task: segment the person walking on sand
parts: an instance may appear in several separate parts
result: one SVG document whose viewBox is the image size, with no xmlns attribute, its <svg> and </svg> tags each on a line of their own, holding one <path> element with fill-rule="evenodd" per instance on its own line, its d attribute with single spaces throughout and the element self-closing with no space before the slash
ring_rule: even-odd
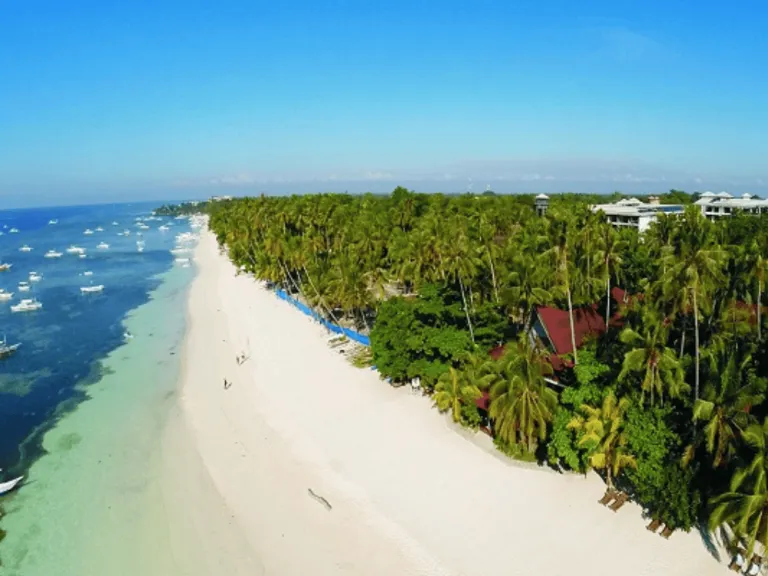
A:
<svg viewBox="0 0 768 576">
<path fill-rule="evenodd" d="M 226 378 L 224 378 L 224 389 L 226 390 L 230 388 L 232 384 L 232 382 L 228 382 Z"/>
</svg>

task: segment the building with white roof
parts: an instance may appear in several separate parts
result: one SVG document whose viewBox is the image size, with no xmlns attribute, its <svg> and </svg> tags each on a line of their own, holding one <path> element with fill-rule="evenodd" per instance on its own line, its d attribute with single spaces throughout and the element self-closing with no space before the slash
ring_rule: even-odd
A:
<svg viewBox="0 0 768 576">
<path fill-rule="evenodd" d="M 701 207 L 702 213 L 705 217 L 713 220 L 725 216 L 729 216 L 738 211 L 751 214 L 759 214 L 768 212 L 768 200 L 762 200 L 755 196 L 745 193 L 741 197 L 736 198 L 726 192 L 715 193 L 708 191 L 701 194 L 695 204 Z"/>
<path fill-rule="evenodd" d="M 603 212 L 606 216 L 609 223 L 618 228 L 628 227 L 637 229 L 641 233 L 646 231 L 650 225 L 661 213 L 672 214 L 679 214 L 683 212 L 683 207 L 678 205 L 661 205 L 656 197 L 649 197 L 650 203 L 645 203 L 635 198 L 626 198 L 614 203 L 593 205 L 591 208 L 594 213 Z"/>
</svg>

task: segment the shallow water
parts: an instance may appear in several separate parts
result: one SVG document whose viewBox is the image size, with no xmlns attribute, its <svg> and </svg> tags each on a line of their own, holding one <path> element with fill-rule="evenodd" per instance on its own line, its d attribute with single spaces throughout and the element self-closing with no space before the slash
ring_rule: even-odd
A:
<svg viewBox="0 0 768 576">
<path fill-rule="evenodd" d="M 14 575 L 167 574 L 173 573 L 162 544 L 167 537 L 157 474 L 160 467 L 160 439 L 175 393 L 178 367 L 177 354 L 184 332 L 186 291 L 195 269 L 174 267 L 170 248 L 176 233 L 189 228 L 177 221 L 168 233 L 157 232 L 160 222 L 149 222 L 153 230 L 144 231 L 145 253 L 136 253 L 133 215 L 147 212 L 148 207 L 92 207 L 59 216 L 59 225 L 47 226 L 51 213 L 41 214 L 36 224 L 25 214 L 29 227 L 18 234 L 0 236 L 0 261 L 13 261 L 12 273 L 0 276 L 0 286 L 10 290 L 33 269 L 45 275 L 33 294 L 45 304 L 42 312 L 10 314 L 7 303 L 0 304 L 0 319 L 11 341 L 23 341 L 18 355 L 0 363 L 0 459 L 7 474 L 27 472 L 27 480 L 19 491 L 1 502 L 7 513 L 0 523 L 7 536 L 0 546 L 1 573 Z M 41 255 L 50 248 L 61 250 L 73 242 L 88 248 L 89 257 L 82 260 L 66 253 L 60 260 L 45 260 Z M 101 295 L 81 296 L 79 288 L 85 281 L 78 273 L 92 269 L 94 282 L 107 286 Z M 82 229 L 100 224 L 106 231 L 83 237 Z M 110 243 L 110 251 L 96 253 L 95 245 L 102 240 Z M 32 254 L 17 253 L 22 242 L 36 247 Z M 133 234 L 127 238 L 115 235 L 121 229 L 131 227 Z M 0 212 L 0 227 L 8 216 Z M 122 338 L 127 329 L 135 338 Z M 113 219 L 120 221 L 120 227 L 110 226 Z"/>
</svg>

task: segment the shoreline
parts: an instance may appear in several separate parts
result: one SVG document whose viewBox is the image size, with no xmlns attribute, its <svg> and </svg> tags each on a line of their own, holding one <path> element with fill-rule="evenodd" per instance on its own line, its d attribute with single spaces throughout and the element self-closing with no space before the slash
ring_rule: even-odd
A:
<svg viewBox="0 0 768 576">
<path fill-rule="evenodd" d="M 531 573 L 613 575 L 619 563 L 624 574 L 726 574 L 728 566 L 712 557 L 698 533 L 675 533 L 669 541 L 647 531 L 639 507 L 629 503 L 616 514 L 596 504 L 605 488 L 597 476 L 560 475 L 520 466 L 488 453 L 475 439 L 459 433 L 430 406 L 430 400 L 386 385 L 373 371 L 354 368 L 325 344 L 325 330 L 246 276 L 235 276 L 235 266 L 221 253 L 211 232 L 204 229 L 194 255 L 198 271 L 189 292 L 189 314 L 178 400 L 194 449 L 211 481 L 207 505 L 227 511 L 238 557 L 229 574 L 257 566 L 266 574 L 527 574 Z M 244 350 L 251 357 L 240 366 L 234 358 Z M 223 378 L 234 383 L 227 391 L 223 387 Z M 327 500 L 330 510 L 311 493 Z"/>
</svg>

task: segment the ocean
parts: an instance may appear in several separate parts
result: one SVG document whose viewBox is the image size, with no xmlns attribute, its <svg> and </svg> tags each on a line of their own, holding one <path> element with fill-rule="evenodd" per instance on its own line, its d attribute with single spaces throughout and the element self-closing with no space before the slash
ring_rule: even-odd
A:
<svg viewBox="0 0 768 576">
<path fill-rule="evenodd" d="M 0 499 L 3 515 L 0 528 L 7 533 L 0 545 L 0 574 L 32 576 L 39 574 L 122 574 L 119 559 L 145 549 L 120 534 L 144 534 L 157 542 L 152 476 L 160 465 L 158 445 L 176 388 L 179 351 L 184 333 L 187 288 L 194 275 L 194 268 L 177 265 L 171 252 L 177 233 L 190 230 L 188 220 L 145 221 L 149 229 L 139 230 L 136 219 L 149 216 L 155 204 L 126 204 L 8 211 L 0 212 L 0 263 L 12 263 L 10 271 L 0 273 L 0 288 L 15 293 L 11 301 L 0 301 L 0 336 L 22 345 L 14 355 L 0 361 L 0 479 L 4 481 L 23 473 L 27 478 L 18 491 Z M 11 312 L 20 298 L 37 298 L 44 306 L 33 312 Z M 33 270 L 43 277 L 26 292 L 18 292 L 18 282 L 27 281 Z M 86 249 L 85 259 L 65 251 L 71 244 Z M 104 285 L 103 292 L 83 294 L 81 286 Z M 48 249 L 64 253 L 60 258 L 44 258 Z M 154 574 L 157 562 L 148 553 L 147 565 Z M 143 252 L 137 251 L 137 232 L 146 246 Z M 29 253 L 18 250 L 24 244 L 33 248 Z M 99 242 L 109 243 L 109 249 L 97 249 Z M 168 231 L 158 230 L 162 224 L 171 224 Z M 130 229 L 130 236 L 117 234 Z"/>
</svg>

